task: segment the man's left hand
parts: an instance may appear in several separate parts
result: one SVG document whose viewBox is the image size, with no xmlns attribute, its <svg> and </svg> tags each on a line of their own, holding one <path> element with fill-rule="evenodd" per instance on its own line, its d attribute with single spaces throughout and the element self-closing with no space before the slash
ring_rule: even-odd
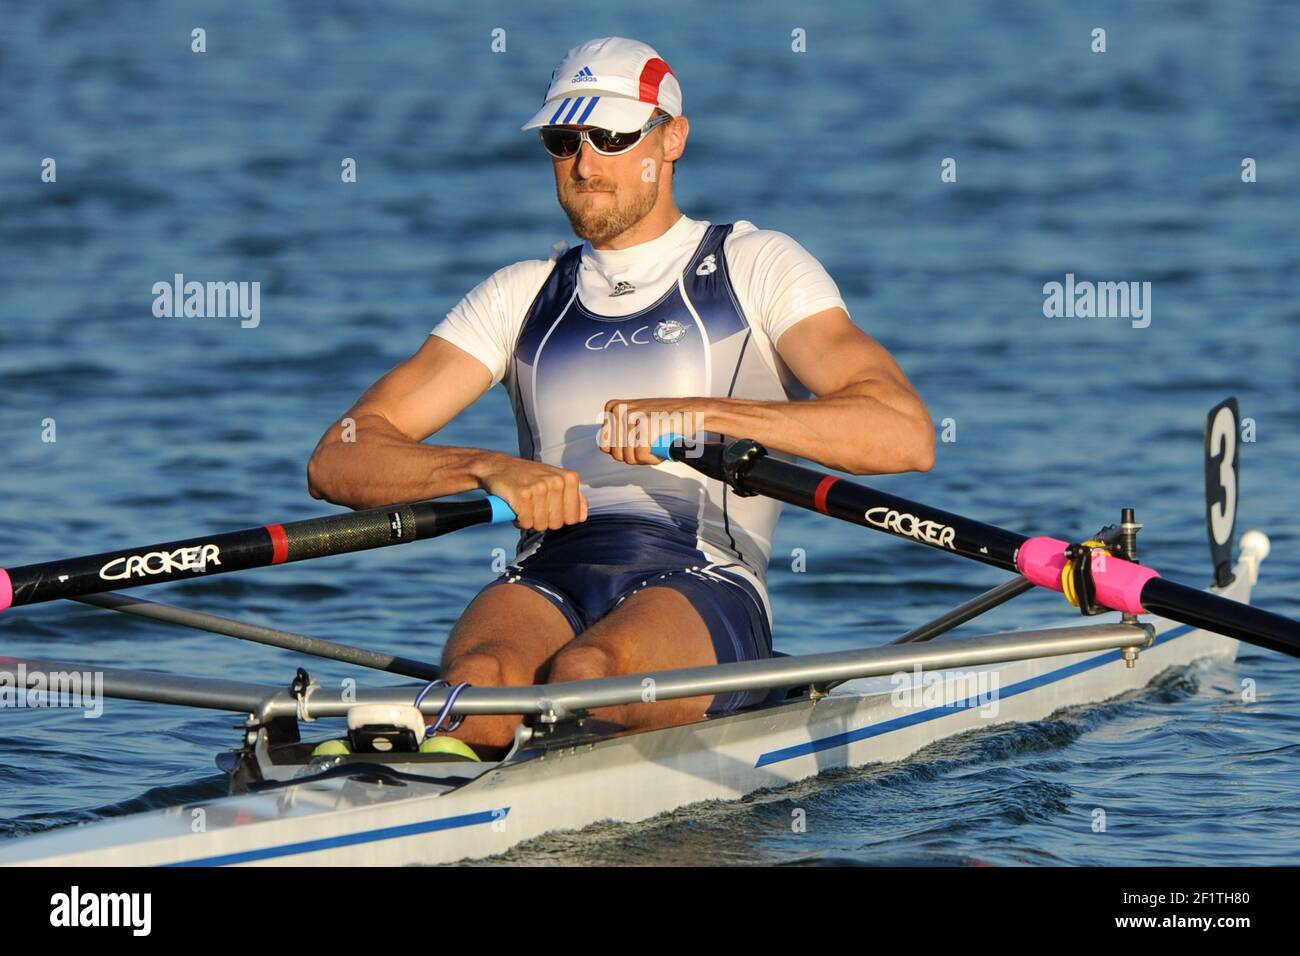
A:
<svg viewBox="0 0 1300 956">
<path fill-rule="evenodd" d="M 640 399 L 611 399 L 606 403 L 599 441 L 600 450 L 627 464 L 654 465 L 664 460 L 652 454 L 651 448 L 655 441 L 663 435 L 676 433 L 688 437 L 696 436 L 704 426 L 705 406 L 709 400 L 701 398 L 644 398 Z"/>
</svg>

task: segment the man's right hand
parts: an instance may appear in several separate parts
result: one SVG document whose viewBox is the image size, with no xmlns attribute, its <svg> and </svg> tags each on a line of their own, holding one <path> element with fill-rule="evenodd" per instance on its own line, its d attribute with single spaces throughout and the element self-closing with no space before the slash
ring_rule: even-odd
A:
<svg viewBox="0 0 1300 956">
<path fill-rule="evenodd" d="M 580 480 L 578 472 L 504 454 L 492 455 L 479 469 L 479 483 L 486 491 L 505 500 L 517 515 L 516 525 L 524 530 L 556 530 L 564 526 L 585 521 L 588 514 L 588 501 L 580 491 Z"/>
</svg>

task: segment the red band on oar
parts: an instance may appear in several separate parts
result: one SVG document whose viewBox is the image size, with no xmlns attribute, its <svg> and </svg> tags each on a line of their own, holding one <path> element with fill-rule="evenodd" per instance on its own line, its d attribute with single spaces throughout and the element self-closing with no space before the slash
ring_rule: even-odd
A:
<svg viewBox="0 0 1300 956">
<path fill-rule="evenodd" d="M 284 563 L 288 558 L 288 538 L 282 525 L 276 524 L 264 526 L 272 539 L 273 549 L 272 564 Z"/>
<path fill-rule="evenodd" d="M 819 483 L 814 494 L 814 506 L 817 511 L 826 515 L 826 501 L 829 490 L 835 483 L 839 481 L 839 477 L 827 475 Z"/>
<path fill-rule="evenodd" d="M 0 612 L 11 606 L 12 602 L 13 594 L 12 582 L 8 574 L 4 569 L 0 568 Z"/>
</svg>

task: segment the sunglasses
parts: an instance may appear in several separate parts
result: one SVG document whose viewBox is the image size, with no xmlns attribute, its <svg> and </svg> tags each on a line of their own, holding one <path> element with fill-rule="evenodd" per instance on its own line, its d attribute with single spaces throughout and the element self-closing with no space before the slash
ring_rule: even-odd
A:
<svg viewBox="0 0 1300 956">
<path fill-rule="evenodd" d="M 597 127 L 582 130 L 569 126 L 543 126 L 540 130 L 540 137 L 545 150 L 555 159 L 567 159 L 577 155 L 583 141 L 587 142 L 598 154 L 610 156 L 626 153 L 637 145 L 645 135 L 657 127 L 672 120 L 671 114 L 651 118 L 639 131 L 617 132 Z"/>
</svg>

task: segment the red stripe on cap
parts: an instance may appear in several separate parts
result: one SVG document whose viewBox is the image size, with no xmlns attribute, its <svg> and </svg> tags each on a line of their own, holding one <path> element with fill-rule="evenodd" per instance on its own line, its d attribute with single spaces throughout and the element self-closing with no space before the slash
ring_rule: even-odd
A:
<svg viewBox="0 0 1300 956">
<path fill-rule="evenodd" d="M 659 89 L 664 76 L 670 74 L 675 75 L 667 63 L 660 58 L 654 58 L 647 61 L 641 73 L 639 98 L 641 101 L 659 105 Z"/>
<path fill-rule="evenodd" d="M 272 540 L 273 546 L 273 553 L 272 564 L 283 563 L 288 560 L 288 542 L 286 533 L 282 525 L 276 524 L 265 526 Z"/>
<path fill-rule="evenodd" d="M 841 479 L 837 477 L 828 475 L 821 480 L 816 489 L 814 495 L 814 506 L 817 511 L 826 515 L 826 501 L 830 488 Z"/>
</svg>

